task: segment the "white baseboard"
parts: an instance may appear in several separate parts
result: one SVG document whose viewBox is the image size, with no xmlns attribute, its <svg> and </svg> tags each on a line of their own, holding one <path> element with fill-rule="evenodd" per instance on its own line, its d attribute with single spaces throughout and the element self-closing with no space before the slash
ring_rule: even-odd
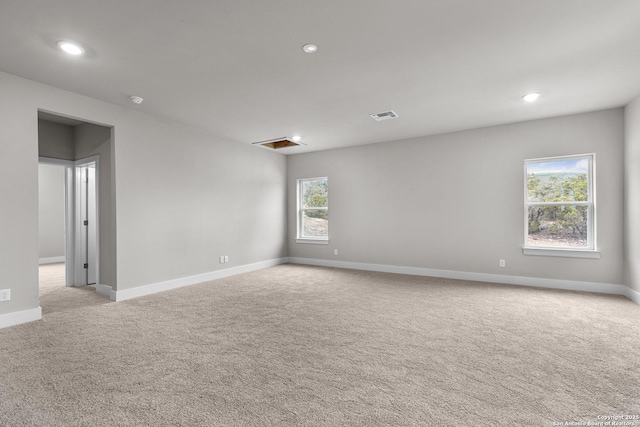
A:
<svg viewBox="0 0 640 427">
<path fill-rule="evenodd" d="M 634 290 L 628 287 L 625 287 L 625 296 L 630 299 L 636 303 L 640 305 L 640 292 Z"/>
<path fill-rule="evenodd" d="M 620 284 L 612 284 L 552 279 L 479 273 L 398 266 L 350 262 L 294 257 L 289 257 L 289 263 L 372 271 L 434 277 L 506 284 L 566 290 L 623 295 L 640 305 L 640 293 Z"/>
<path fill-rule="evenodd" d="M 59 256 L 57 257 L 39 258 L 39 264 L 41 265 L 48 264 L 65 262 L 65 256 Z"/>
<path fill-rule="evenodd" d="M 42 319 L 42 310 L 40 306 L 36 308 L 0 315 L 0 329 L 25 323 Z"/>
<path fill-rule="evenodd" d="M 111 286 L 100 284 L 95 284 L 97 285 L 92 285 L 94 286 L 97 293 L 111 297 L 110 296 L 113 291 Z"/>
<path fill-rule="evenodd" d="M 117 302 L 178 288 L 244 273 L 270 267 L 289 262 L 287 257 L 276 259 L 235 267 L 172 280 L 142 286 L 129 289 L 113 291 L 110 292 L 110 299 Z"/>
</svg>

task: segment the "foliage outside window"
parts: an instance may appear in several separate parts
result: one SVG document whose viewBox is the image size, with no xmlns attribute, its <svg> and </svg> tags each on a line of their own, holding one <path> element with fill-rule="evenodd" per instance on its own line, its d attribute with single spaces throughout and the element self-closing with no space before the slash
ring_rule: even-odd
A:
<svg viewBox="0 0 640 427">
<path fill-rule="evenodd" d="M 525 199 L 525 248 L 588 250 L 594 251 L 596 246 L 595 225 L 595 191 L 594 154 L 585 155 L 526 160 L 525 165 L 526 182 Z"/>
<path fill-rule="evenodd" d="M 298 180 L 298 239 L 328 240 L 329 217 L 328 204 L 328 180 L 326 176 L 321 178 L 303 179 Z"/>
</svg>

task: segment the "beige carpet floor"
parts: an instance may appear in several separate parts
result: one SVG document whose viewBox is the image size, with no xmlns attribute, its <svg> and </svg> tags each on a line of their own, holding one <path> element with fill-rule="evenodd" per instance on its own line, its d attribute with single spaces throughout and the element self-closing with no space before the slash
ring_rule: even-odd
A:
<svg viewBox="0 0 640 427">
<path fill-rule="evenodd" d="M 552 426 L 554 422 L 595 422 L 598 416 L 640 414 L 640 306 L 622 297 L 295 265 L 284 265 L 114 304 L 90 288 L 78 289 L 43 284 L 41 300 L 44 320 L 0 330 L 0 426 Z"/>
</svg>

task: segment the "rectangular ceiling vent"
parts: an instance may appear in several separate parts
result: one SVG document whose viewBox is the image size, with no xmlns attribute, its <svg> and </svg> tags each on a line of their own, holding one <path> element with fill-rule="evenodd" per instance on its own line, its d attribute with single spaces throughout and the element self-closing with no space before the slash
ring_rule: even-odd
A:
<svg viewBox="0 0 640 427">
<path fill-rule="evenodd" d="M 397 118 L 398 116 L 394 111 L 390 110 L 391 111 L 388 111 L 372 114 L 370 116 L 377 121 L 382 121 Z"/>
<path fill-rule="evenodd" d="M 293 141 L 287 137 L 275 138 L 277 139 L 251 143 L 254 145 L 259 145 L 270 148 L 275 150 L 283 148 L 297 146 L 301 144 Z"/>
</svg>

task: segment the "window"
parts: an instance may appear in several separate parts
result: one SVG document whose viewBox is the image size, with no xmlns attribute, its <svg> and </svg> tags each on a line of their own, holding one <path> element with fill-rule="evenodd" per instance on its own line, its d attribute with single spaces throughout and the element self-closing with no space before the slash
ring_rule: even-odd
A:
<svg viewBox="0 0 640 427">
<path fill-rule="evenodd" d="M 585 253 L 596 251 L 595 212 L 595 154 L 525 160 L 525 220 L 524 253 L 528 255 L 580 256 L 593 257 Z"/>
<path fill-rule="evenodd" d="M 326 176 L 320 178 L 302 179 L 298 180 L 298 243 L 311 243 L 328 244 L 328 228 L 329 224 L 328 195 L 328 180 Z"/>
</svg>

